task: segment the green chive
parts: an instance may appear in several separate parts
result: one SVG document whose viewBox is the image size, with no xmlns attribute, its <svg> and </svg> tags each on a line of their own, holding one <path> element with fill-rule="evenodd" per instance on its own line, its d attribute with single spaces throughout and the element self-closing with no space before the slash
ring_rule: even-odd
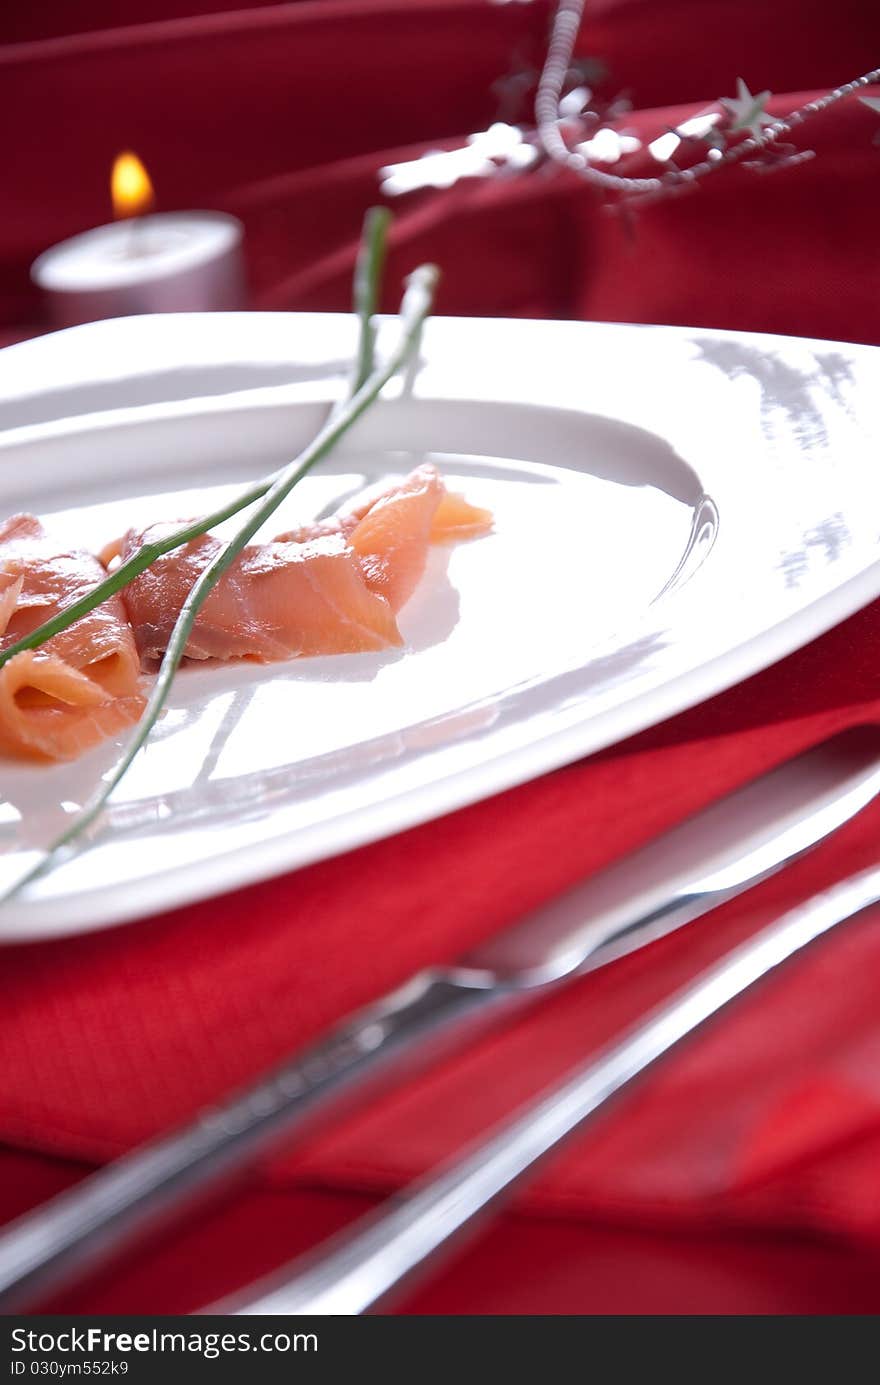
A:
<svg viewBox="0 0 880 1385">
<path fill-rule="evenodd" d="M 438 275 L 436 267 L 425 264 L 409 277 L 401 308 L 402 331 L 400 341 L 387 364 L 374 370 L 347 403 L 331 416 L 306 449 L 272 479 L 262 500 L 202 573 L 187 596 L 174 627 L 145 711 L 120 761 L 79 812 L 71 825 L 51 843 L 37 863 L 0 896 L 0 902 L 8 900 L 27 884 L 45 873 L 97 818 L 146 741 L 165 704 L 201 605 L 241 551 L 298 483 L 331 449 L 374 401 L 391 378 L 406 365 L 419 340 L 424 321 L 430 312 Z"/>
<path fill-rule="evenodd" d="M 379 292 L 383 276 L 388 231 L 391 220 L 391 212 L 379 206 L 368 209 L 365 216 L 359 252 L 354 275 L 353 307 L 360 325 L 358 347 L 351 389 L 352 395 L 358 392 L 373 370 L 376 334 L 373 318 L 377 310 Z"/>
</svg>

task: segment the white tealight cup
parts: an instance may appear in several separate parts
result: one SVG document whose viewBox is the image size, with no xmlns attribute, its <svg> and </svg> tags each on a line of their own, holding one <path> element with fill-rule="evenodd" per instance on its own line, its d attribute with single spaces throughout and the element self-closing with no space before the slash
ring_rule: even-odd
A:
<svg viewBox="0 0 880 1385">
<path fill-rule="evenodd" d="M 101 226 L 56 245 L 39 256 L 30 269 L 33 281 L 42 289 L 54 327 L 64 327 L 104 318 L 134 314 L 181 311 L 237 310 L 245 306 L 242 254 L 243 229 L 238 219 L 217 211 L 158 213 Z"/>
</svg>

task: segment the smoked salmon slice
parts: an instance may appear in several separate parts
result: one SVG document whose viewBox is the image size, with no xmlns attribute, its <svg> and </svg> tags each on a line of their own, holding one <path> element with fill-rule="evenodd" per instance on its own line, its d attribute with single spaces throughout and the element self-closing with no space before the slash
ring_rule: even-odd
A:
<svg viewBox="0 0 880 1385">
<path fill-rule="evenodd" d="M 491 527 L 491 515 L 446 492 L 436 468 L 424 464 L 398 484 L 367 497 L 333 519 L 287 531 L 271 542 L 246 547 L 206 598 L 184 651 L 191 659 L 247 659 L 263 662 L 294 657 L 381 650 L 403 644 L 395 616 L 412 594 L 423 573 L 430 542 L 474 536 Z M 122 594 L 140 654 L 147 666 L 163 653 L 187 593 L 221 546 L 221 541 L 207 534 L 161 557 L 126 587 Z M 118 549 L 123 560 L 179 525 L 157 525 L 144 530 L 129 530 Z"/>
<path fill-rule="evenodd" d="M 349 536 L 349 541 L 360 562 L 365 581 L 370 589 L 385 597 L 394 612 L 398 611 L 411 596 L 424 570 L 434 518 L 444 493 L 443 483 L 434 467 L 425 465 L 418 468 L 400 484 L 372 502 L 365 511 L 357 512 L 358 521 Z"/>
<path fill-rule="evenodd" d="M 191 660 L 247 658 L 262 663 L 302 655 L 379 650 L 402 643 L 391 607 L 365 585 L 356 556 L 338 532 L 302 542 L 274 542 L 246 547 L 206 598 L 184 651 Z M 188 591 L 223 545 L 218 539 L 206 534 L 165 555 L 122 590 L 141 658 L 148 664 L 163 653 Z M 156 540 L 181 526 L 163 524 L 126 534 L 120 556 L 127 559 L 145 543 Z"/>
<path fill-rule="evenodd" d="M 432 543 L 454 542 L 481 536 L 492 528 L 493 516 L 489 510 L 471 505 L 464 497 L 457 493 L 448 491 L 443 494 L 433 518 L 430 537 Z"/>
<path fill-rule="evenodd" d="M 0 754 L 54 760 L 70 759 L 137 720 L 145 702 L 139 690 L 140 665 L 137 650 L 121 599 L 115 596 L 37 650 L 19 653 L 0 669 Z M 59 551 L 59 544 L 46 534 L 39 520 L 31 515 L 16 515 L 0 524 L 0 652 L 96 586 L 106 575 L 94 555 L 73 549 Z"/>
<path fill-rule="evenodd" d="M 350 535 L 357 525 L 379 501 L 389 502 L 400 493 L 425 488 L 430 495 L 434 492 L 429 480 L 430 473 L 437 475 L 435 467 L 425 464 L 414 472 L 399 486 L 393 489 L 374 487 L 361 496 L 359 500 L 336 516 L 312 525 L 305 525 L 277 537 L 283 540 L 304 539 L 321 533 L 340 532 Z M 493 524 L 493 515 L 489 510 L 472 505 L 460 494 L 448 491 L 441 480 L 439 498 L 430 527 L 430 540 L 432 544 L 460 541 L 480 536 L 489 532 Z"/>
<path fill-rule="evenodd" d="M 424 464 L 396 485 L 372 491 L 335 517 L 279 535 L 274 541 L 245 548 L 204 601 L 185 650 L 190 659 L 277 661 L 297 656 L 363 652 L 398 647 L 403 643 L 396 617 L 423 575 L 430 544 L 477 536 L 491 528 L 492 515 L 446 489 L 435 467 Z M 142 664 L 149 666 L 163 654 L 187 594 L 222 546 L 220 539 L 204 535 L 158 559 L 123 590 L 38 649 L 17 654 L 0 669 L 0 754 L 57 760 L 70 759 L 137 720 L 145 704 L 137 683 Z M 17 515 L 0 524 L 0 652 L 94 588 L 105 573 L 99 559 L 77 549 L 62 550 L 33 515 Z M 102 560 L 128 559 L 145 544 L 179 528 L 178 524 L 158 524 L 130 532 L 104 550 Z"/>
</svg>

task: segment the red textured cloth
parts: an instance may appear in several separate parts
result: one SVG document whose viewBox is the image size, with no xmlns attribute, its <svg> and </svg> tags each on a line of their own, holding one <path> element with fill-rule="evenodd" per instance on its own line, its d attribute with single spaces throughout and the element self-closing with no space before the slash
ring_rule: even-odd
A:
<svg viewBox="0 0 880 1385">
<path fill-rule="evenodd" d="M 407 834 L 253 889 L 112 932 L 5 951 L 0 1043 L 0 1214 L 9 1217 L 122 1149 L 184 1117 L 428 961 L 440 961 L 774 762 L 845 724 L 880 718 L 880 608 L 874 606 L 741 687 L 603 754 Z M 150 166 L 163 206 L 227 206 L 246 220 L 254 301 L 264 308 L 344 308 L 358 226 L 383 163 L 485 127 L 496 113 L 492 82 L 539 59 L 549 7 L 462 0 L 315 0 L 212 15 L 179 0 L 180 19 L 101 32 L 98 7 L 43 4 L 33 28 L 0 49 L 0 83 L 19 120 L 1 169 L 17 213 L 0 224 L 0 326 L 12 338 L 40 325 L 25 266 L 45 244 L 106 218 L 105 170 L 120 145 L 134 146 Z M 880 1033 L 875 996 L 880 954 L 880 913 L 874 912 L 795 963 L 674 1058 L 571 1146 L 469 1255 L 401 1307 L 421 1312 L 856 1312 L 880 1308 Z M 768 176 L 736 171 L 710 180 L 699 194 L 644 208 L 633 225 L 606 215 L 583 185 L 555 174 L 421 193 L 399 203 L 390 281 L 427 254 L 444 264 L 443 310 L 694 323 L 877 341 L 878 265 L 873 221 L 880 117 L 853 101 L 804 128 L 802 144 L 818 152 L 812 162 Z M 809 859 L 717 915 L 605 970 L 355 1119 L 263 1166 L 243 1192 L 122 1267 L 55 1301 L 71 1311 L 188 1311 L 305 1247 L 557 1076 L 728 947 L 822 885 L 876 859 L 880 811 L 870 811 Z M 698 0 L 595 0 L 580 51 L 604 59 L 640 106 L 625 126 L 651 135 L 734 87 L 736 76 L 791 93 L 825 87 L 871 66 L 880 20 L 859 3 L 728 3 L 713 8 L 711 49 Z"/>
</svg>

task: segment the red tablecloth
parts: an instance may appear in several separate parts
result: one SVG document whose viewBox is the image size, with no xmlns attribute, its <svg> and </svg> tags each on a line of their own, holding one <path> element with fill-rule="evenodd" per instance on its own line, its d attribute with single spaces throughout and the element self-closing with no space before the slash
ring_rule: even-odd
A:
<svg viewBox="0 0 880 1385">
<path fill-rule="evenodd" d="M 880 608 L 871 608 L 741 687 L 601 755 L 426 827 L 266 885 L 117 931 L 5 951 L 0 1033 L 0 1212 L 7 1218 L 242 1080 L 428 960 L 441 960 L 763 768 L 842 725 L 880 717 Z M 39 328 L 25 265 L 47 243 L 106 218 L 104 175 L 119 146 L 134 146 L 150 166 L 163 206 L 224 205 L 246 220 L 254 300 L 268 308 L 345 307 L 360 215 L 376 197 L 376 169 L 409 150 L 484 128 L 495 114 L 494 80 L 539 59 L 548 5 L 458 0 L 317 0 L 204 15 L 205 3 L 164 3 L 167 21 L 104 29 L 107 8 L 82 1 L 12 18 L 0 56 L 0 86 L 17 118 L 0 170 L 15 213 L 0 224 L 0 320 L 8 338 Z M 402 1305 L 405 1312 L 876 1311 L 880 1302 L 880 1025 L 875 1014 L 880 918 L 877 911 L 805 956 L 668 1063 L 558 1160 L 467 1256 Z M 445 267 L 442 310 L 703 323 L 876 342 L 879 276 L 873 208 L 880 116 L 852 101 L 805 128 L 802 143 L 818 157 L 788 172 L 721 174 L 697 194 L 642 209 L 633 225 L 605 214 L 584 186 L 555 174 L 420 193 L 399 204 L 390 280 L 428 253 Z M 188 1311 L 303 1248 L 561 1073 L 720 952 L 814 889 L 876 859 L 879 812 L 873 811 L 789 873 L 714 917 L 606 970 L 328 1135 L 267 1162 L 234 1199 L 52 1305 L 77 1311 Z M 782 91 L 776 110 L 872 65 L 880 23 L 861 3 L 728 3 L 713 8 L 711 36 L 698 0 L 594 0 L 580 51 L 604 59 L 639 104 L 626 127 L 653 133 L 746 81 Z"/>
</svg>

